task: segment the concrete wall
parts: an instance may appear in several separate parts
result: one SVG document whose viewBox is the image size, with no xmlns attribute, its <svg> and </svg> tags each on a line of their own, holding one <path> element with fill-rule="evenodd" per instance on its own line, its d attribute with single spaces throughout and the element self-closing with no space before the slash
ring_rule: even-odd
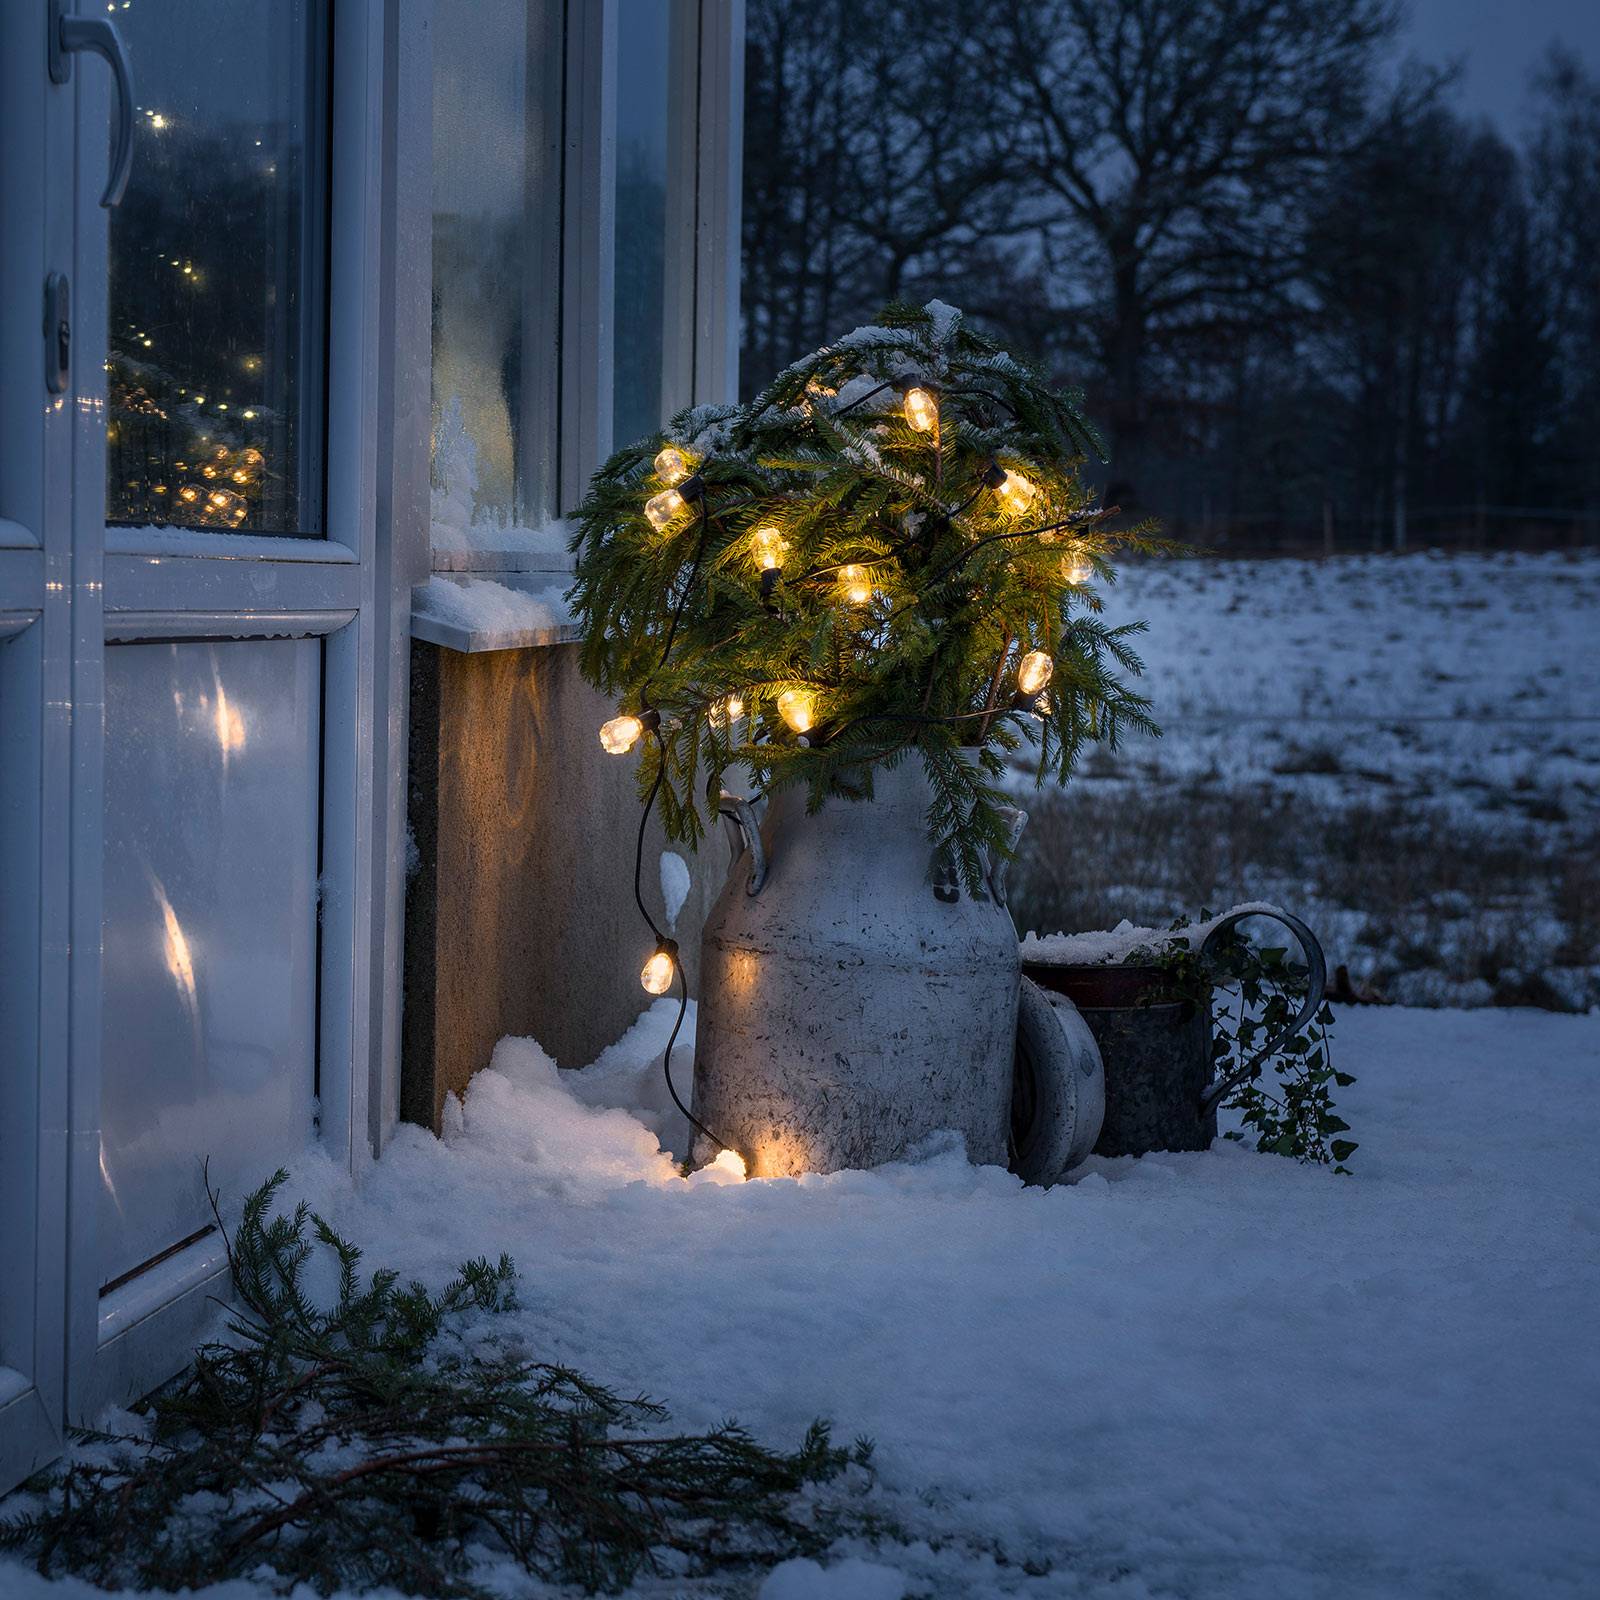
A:
<svg viewBox="0 0 1600 1600">
<path fill-rule="evenodd" d="M 578 674 L 576 646 L 463 653 L 420 642 L 412 646 L 409 822 L 416 849 L 407 889 L 401 1116 L 436 1128 L 445 1093 L 460 1092 L 503 1035 L 532 1035 L 563 1067 L 584 1066 L 631 1025 L 647 1000 L 637 974 L 654 943 L 632 899 L 633 855 L 640 809 L 636 787 L 637 757 L 607 756 L 596 731 L 613 710 Z M 689 864 L 692 887 L 675 929 L 693 992 L 701 920 L 725 877 L 730 853 L 720 831 L 703 843 L 698 857 L 666 841 L 654 819 L 645 845 L 643 889 L 652 916 L 664 926 L 658 866 L 663 848 L 674 848 Z"/>
</svg>

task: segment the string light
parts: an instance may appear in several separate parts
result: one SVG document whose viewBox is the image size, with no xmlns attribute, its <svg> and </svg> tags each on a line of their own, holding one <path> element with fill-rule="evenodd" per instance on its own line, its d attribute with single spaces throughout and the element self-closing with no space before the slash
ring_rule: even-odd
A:
<svg viewBox="0 0 1600 1600">
<path fill-rule="evenodd" d="M 1086 555 L 1079 553 L 1063 557 L 1061 564 L 1061 575 L 1066 582 L 1075 585 L 1082 585 L 1092 580 L 1095 574 L 1093 564 Z"/>
<path fill-rule="evenodd" d="M 757 528 L 753 540 L 758 564 L 763 572 L 779 570 L 789 546 L 776 527 L 768 525 Z"/>
<path fill-rule="evenodd" d="M 743 698 L 735 693 L 727 697 L 725 704 L 725 715 L 730 722 L 738 720 L 744 715 L 745 705 Z"/>
<path fill-rule="evenodd" d="M 907 390 L 904 401 L 904 413 L 907 424 L 917 432 L 932 432 L 937 425 L 939 416 L 936 398 L 926 389 L 918 386 Z"/>
<path fill-rule="evenodd" d="M 647 500 L 644 509 L 648 519 L 657 531 L 664 531 L 677 516 L 685 509 L 686 503 L 681 493 L 675 488 L 668 488 Z"/>
<path fill-rule="evenodd" d="M 664 938 L 648 959 L 641 972 L 641 985 L 646 992 L 655 996 L 665 995 L 671 989 L 677 969 L 677 945 L 675 941 Z"/>
<path fill-rule="evenodd" d="M 647 709 L 639 715 L 623 714 L 609 720 L 600 727 L 599 736 L 603 749 L 610 754 L 628 754 L 646 731 L 653 731 L 660 726 L 660 713 Z"/>
<path fill-rule="evenodd" d="M 803 735 L 813 727 L 815 718 L 815 696 L 812 691 L 803 689 L 791 689 L 779 695 L 776 707 L 782 719 L 796 735 Z"/>
<path fill-rule="evenodd" d="M 872 600 L 873 590 L 864 568 L 858 565 L 851 564 L 843 567 L 839 575 L 839 582 L 846 602 L 852 605 L 861 606 L 869 604 Z"/>
<path fill-rule="evenodd" d="M 667 445 L 655 456 L 653 465 L 656 473 L 668 486 L 678 484 L 690 475 L 691 469 L 689 461 L 683 452 L 675 446 Z"/>
<path fill-rule="evenodd" d="M 676 487 L 668 488 L 647 500 L 644 509 L 648 519 L 657 531 L 664 531 L 672 521 L 678 517 L 691 501 L 699 500 L 704 492 L 704 482 L 698 474 L 691 474 Z"/>
<path fill-rule="evenodd" d="M 1036 489 L 1032 482 L 1019 472 L 1007 469 L 997 488 L 997 495 L 1005 509 L 1014 516 L 1024 514 L 1035 497 Z"/>
<path fill-rule="evenodd" d="M 1017 680 L 1019 692 L 1031 699 L 1036 698 L 1046 687 L 1052 678 L 1054 667 L 1053 659 L 1046 651 L 1034 650 L 1024 655 L 1018 665 Z"/>
</svg>

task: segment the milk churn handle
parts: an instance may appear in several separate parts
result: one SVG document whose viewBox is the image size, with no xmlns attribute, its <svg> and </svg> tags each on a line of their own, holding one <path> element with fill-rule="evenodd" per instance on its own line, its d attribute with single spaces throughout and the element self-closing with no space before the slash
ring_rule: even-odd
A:
<svg viewBox="0 0 1600 1600">
<path fill-rule="evenodd" d="M 749 896 L 758 895 L 767 877 L 768 866 L 764 847 L 754 809 L 750 801 L 724 789 L 720 794 L 718 809 L 720 815 L 732 821 L 738 826 L 744 845 L 751 855 L 751 869 L 746 891 Z"/>
<path fill-rule="evenodd" d="M 1315 1017 L 1323 1001 L 1327 979 L 1325 955 L 1317 938 L 1305 924 L 1290 914 L 1274 910 L 1258 909 L 1235 912 L 1219 921 L 1208 934 L 1200 949 L 1201 963 L 1205 964 L 1214 941 L 1241 921 L 1253 916 L 1266 916 L 1280 922 L 1294 933 L 1305 955 L 1309 972 L 1308 996 L 1293 1021 L 1273 1036 L 1238 1070 L 1204 1090 L 1200 1100 L 1200 1113 L 1205 1116 L 1230 1092 Z"/>
</svg>

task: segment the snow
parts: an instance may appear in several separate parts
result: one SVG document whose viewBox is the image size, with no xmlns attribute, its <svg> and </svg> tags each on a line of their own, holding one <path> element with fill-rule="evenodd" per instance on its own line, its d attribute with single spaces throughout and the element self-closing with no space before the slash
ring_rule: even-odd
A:
<svg viewBox="0 0 1600 1600">
<path fill-rule="evenodd" d="M 936 1140 L 918 1159 L 876 1171 L 743 1183 L 716 1172 L 681 1178 L 651 1129 L 666 1126 L 657 1057 L 676 1008 L 663 1000 L 590 1069 L 560 1073 L 532 1041 L 503 1041 L 441 1140 L 408 1125 L 357 1186 L 321 1156 L 298 1169 L 293 1185 L 369 1252 L 436 1286 L 467 1256 L 511 1252 L 522 1274 L 520 1328 L 532 1350 L 671 1405 L 677 1426 L 708 1427 L 734 1414 L 772 1444 L 792 1444 L 815 1415 L 876 1440 L 877 1481 L 866 1506 L 888 1531 L 770 1573 L 761 1596 L 1183 1596 L 1187 1600 L 1561 1600 L 1592 1596 L 1600 1563 L 1600 1363 L 1595 1352 L 1600 1185 L 1592 1138 L 1600 1113 L 1600 1016 L 1339 1008 L 1335 1053 L 1359 1080 L 1339 1102 L 1362 1146 L 1353 1178 L 1219 1143 L 1209 1152 L 1090 1162 L 1075 1183 L 1041 1192 Z M 13 1565 L 0 1567 L 7 1600 L 79 1600 L 80 1585 L 45 1586 Z M 246 1600 L 251 1588 L 233 1584 L 206 1600 Z M 694 1593 L 677 1582 L 639 1594 Z"/>
<path fill-rule="evenodd" d="M 1116 965 L 1128 962 L 1130 957 L 1151 955 L 1165 947 L 1180 945 L 1198 949 L 1218 926 L 1232 916 L 1251 913 L 1274 913 L 1281 909 L 1263 901 L 1242 902 L 1223 913 L 1179 929 L 1134 926 L 1126 919 L 1111 930 L 1049 935 L 1027 932 L 1020 943 L 1023 961 L 1054 966 L 1081 965 Z"/>
<path fill-rule="evenodd" d="M 552 642 L 573 623 L 561 582 L 548 583 L 533 589 L 520 588 L 492 579 L 473 577 L 445 577 L 435 574 L 424 584 L 413 587 L 413 624 L 433 623 L 470 637 L 501 641 L 502 647 L 531 642 Z"/>
<path fill-rule="evenodd" d="M 1019 802 L 1033 814 L 1022 851 L 1053 849 L 1044 904 L 1030 907 L 1027 861 L 1012 870 L 1012 902 L 1022 928 L 1109 926 L 1123 918 L 1153 927 L 1248 896 L 1279 902 L 1316 928 L 1333 966 L 1405 1004 L 1485 1005 L 1540 988 L 1579 1010 L 1600 1002 L 1600 951 L 1593 913 L 1600 821 L 1600 549 L 1562 552 L 1358 555 L 1309 560 L 1200 558 L 1129 562 L 1105 594 L 1107 621 L 1149 623 L 1134 643 L 1149 667 L 1141 683 L 1165 736 L 1087 749 L 1065 794 L 1037 794 L 1029 770 L 1012 776 Z"/>
<path fill-rule="evenodd" d="M 679 915 L 689 893 L 691 881 L 689 868 L 683 857 L 672 851 L 664 851 L 660 856 L 659 875 L 666 920 L 669 930 L 674 929 Z"/>
<path fill-rule="evenodd" d="M 1352 792 L 1372 785 L 1374 772 L 1462 790 L 1464 800 L 1519 779 L 1563 789 L 1600 782 L 1600 626 L 1600 550 L 1570 552 L 1337 556 L 1324 560 L 1202 558 L 1129 564 L 1105 595 L 1108 622 L 1145 620 L 1149 630 L 1133 642 L 1147 665 L 1143 683 L 1166 735 L 1160 743 L 1131 742 L 1128 754 L 1174 777 L 1218 769 L 1232 779 L 1273 775 L 1293 750 L 1333 745 L 1345 772 L 1300 774 L 1308 780 L 1331 776 Z"/>
<path fill-rule="evenodd" d="M 903 1600 L 907 1582 L 905 1575 L 893 1568 L 852 1557 L 826 1568 L 817 1562 L 804 1558 L 787 1561 L 774 1568 L 759 1590 L 758 1600 Z"/>
</svg>

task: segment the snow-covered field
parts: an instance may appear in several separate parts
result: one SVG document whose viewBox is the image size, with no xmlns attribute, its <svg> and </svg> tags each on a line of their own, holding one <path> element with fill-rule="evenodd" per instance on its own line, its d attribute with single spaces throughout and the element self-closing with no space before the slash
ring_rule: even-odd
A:
<svg viewBox="0 0 1600 1600">
<path fill-rule="evenodd" d="M 821 1568 L 793 1562 L 767 1578 L 762 1600 L 1111 1596 L 1153 1600 L 1587 1600 L 1600 1592 L 1600 1013 L 1337 1007 L 1335 1061 L 1358 1079 L 1338 1100 L 1360 1148 L 1348 1178 L 1220 1141 L 1209 1153 L 1090 1163 L 1071 1185 L 1033 1191 L 946 1148 L 877 1172 L 744 1184 L 708 1172 L 685 1182 L 657 1143 L 682 1148 L 658 1075 L 671 1007 L 664 1001 L 591 1069 L 559 1076 L 531 1041 L 506 1041 L 437 1139 L 407 1127 L 358 1187 L 316 1162 L 294 1184 L 381 1263 L 440 1285 L 466 1257 L 509 1252 L 522 1272 L 518 1328 L 532 1353 L 669 1404 L 680 1427 L 709 1427 L 734 1414 L 771 1445 L 793 1446 L 814 1416 L 876 1441 L 876 1482 L 845 1509 L 870 1512 L 881 1534 L 841 1541 Z M 1131 569 L 1112 595 L 1111 616 L 1148 618 L 1149 686 L 1168 737 L 1093 756 L 1067 796 L 1029 799 L 1035 854 L 1019 874 L 1024 925 L 1084 928 L 1266 897 L 1306 914 L 1354 977 L 1396 998 L 1479 1005 L 1529 992 L 1548 1003 L 1592 1005 L 1600 983 L 1600 553 L 1581 555 L 1184 563 Z M 0 1600 L 75 1600 L 92 1592 L 0 1562 Z M 757 1579 L 718 1588 L 647 1582 L 648 1596 L 754 1593 Z M 264 1590 L 238 1583 L 205 1592 L 214 1600 L 252 1600 Z M 496 1593 L 539 1593 L 501 1566 Z"/>
<path fill-rule="evenodd" d="M 1340 557 L 1329 560 L 1187 560 L 1130 566 L 1107 597 L 1110 620 L 1145 619 L 1146 687 L 1166 737 L 1089 753 L 1067 795 L 1023 801 L 1036 813 L 1018 886 L 1018 918 L 1048 931 L 1167 920 L 1180 913 L 1263 895 L 1303 914 L 1324 934 L 1331 959 L 1390 997 L 1413 1003 L 1475 1005 L 1521 999 L 1583 1008 L 1600 1000 L 1600 551 L 1575 553 Z"/>
<path fill-rule="evenodd" d="M 1220 1143 L 1208 1153 L 1092 1162 L 1074 1184 L 1040 1192 L 946 1150 L 877 1172 L 749 1183 L 681 1179 L 638 1116 L 575 1099 L 661 1106 L 657 1058 L 672 1008 L 662 1001 L 588 1078 L 556 1073 L 531 1042 L 505 1042 L 442 1141 L 408 1127 L 357 1189 L 324 1164 L 299 1171 L 295 1182 L 369 1253 L 437 1286 L 464 1257 L 509 1251 L 522 1271 L 520 1327 L 532 1352 L 669 1403 L 679 1424 L 710 1427 L 733 1413 L 773 1444 L 792 1444 L 815 1415 L 875 1439 L 878 1477 L 866 1503 L 891 1532 L 839 1545 L 821 1571 L 794 1564 L 769 1577 L 764 1600 L 892 1600 L 904 1596 L 1182 1597 L 1186 1600 L 1586 1600 L 1600 1590 L 1600 1163 L 1600 1016 L 1346 1008 L 1338 1013 L 1337 1051 L 1359 1080 L 1340 1102 L 1362 1145 L 1353 1178 Z M 0 1564 L 6 1600 L 65 1600 L 72 1591 Z M 667 1580 L 640 1593 L 697 1593 Z M 530 1593 L 503 1569 L 504 1594 Z M 249 1584 L 207 1592 L 242 1600 Z"/>
</svg>

